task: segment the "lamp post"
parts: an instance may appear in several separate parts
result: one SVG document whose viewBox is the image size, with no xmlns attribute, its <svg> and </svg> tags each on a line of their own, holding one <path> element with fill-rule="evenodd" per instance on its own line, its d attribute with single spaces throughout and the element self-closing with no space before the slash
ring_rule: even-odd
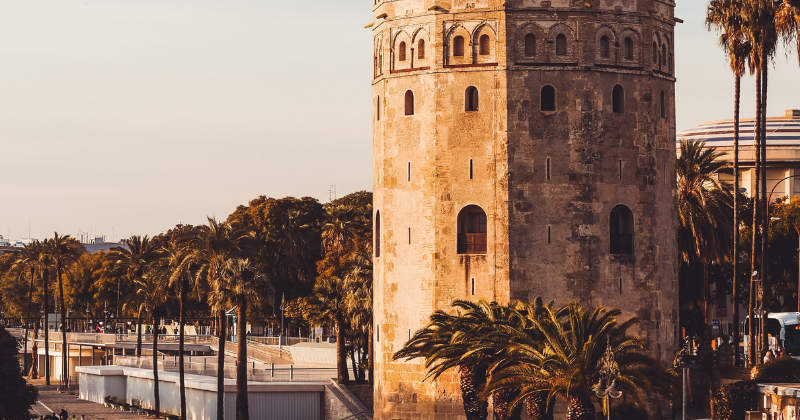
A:
<svg viewBox="0 0 800 420">
<path fill-rule="evenodd" d="M 597 385 L 592 389 L 600 399 L 604 399 L 608 419 L 610 420 L 610 398 L 620 398 L 623 394 L 622 390 L 618 388 L 616 379 L 619 374 L 619 368 L 612 351 L 609 340 L 602 362 L 602 366 L 600 372 L 600 379 Z"/>
</svg>

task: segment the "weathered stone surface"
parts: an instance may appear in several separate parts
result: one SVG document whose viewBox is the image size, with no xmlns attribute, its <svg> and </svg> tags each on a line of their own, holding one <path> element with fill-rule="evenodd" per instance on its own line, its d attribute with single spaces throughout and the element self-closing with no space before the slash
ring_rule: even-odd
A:
<svg viewBox="0 0 800 420">
<path fill-rule="evenodd" d="M 536 297 L 624 308 L 625 316 L 640 315 L 640 333 L 650 339 L 653 355 L 671 362 L 677 330 L 677 264 L 674 151 L 673 2 L 661 0 L 378 0 L 374 5 L 374 208 L 380 215 L 380 256 L 375 259 L 375 294 L 376 354 L 375 419 L 463 419 L 457 372 L 435 382 L 425 381 L 421 361 L 393 362 L 391 357 L 436 309 L 447 310 L 454 299 L 530 300 Z M 467 206 L 479 206 L 487 215 L 486 254 L 458 255 L 458 213 Z M 633 212 L 633 254 L 612 255 L 609 232 L 611 210 L 621 203 Z M 556 90 L 556 111 L 541 110 L 541 91 L 547 84 Z M 617 85 L 624 87 L 624 113 L 613 113 L 613 89 Z M 467 87 L 479 89 L 479 110 L 467 111 Z M 410 89 L 414 96 L 414 116 L 405 116 L 405 95 Z M 454 56 L 458 36 L 464 39 L 464 56 Z M 535 36 L 535 53 L 524 44 L 529 33 Z M 558 55 L 559 34 L 567 37 L 563 55 Z M 632 57 L 626 60 L 627 38 L 631 38 Z M 604 57 L 603 37 L 609 38 L 608 57 Z M 401 43 L 406 47 L 405 60 L 399 60 Z M 424 56 L 419 55 L 420 39 L 424 40 Z M 664 118 L 660 97 L 664 91 Z"/>
</svg>

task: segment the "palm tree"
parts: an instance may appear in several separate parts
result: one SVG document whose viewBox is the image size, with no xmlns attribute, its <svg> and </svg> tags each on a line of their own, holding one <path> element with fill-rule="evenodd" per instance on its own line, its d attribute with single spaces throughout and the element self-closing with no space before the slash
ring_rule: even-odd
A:
<svg viewBox="0 0 800 420">
<path fill-rule="evenodd" d="M 499 347 L 501 357 L 511 360 L 497 363 L 497 369 L 493 371 L 486 391 L 516 389 L 519 395 L 513 404 L 518 404 L 528 396 L 548 392 L 550 398 L 557 397 L 569 403 L 567 420 L 594 420 L 595 410 L 592 400 L 592 389 L 599 375 L 603 357 L 608 347 L 612 351 L 619 366 L 619 373 L 616 377 L 617 386 L 632 396 L 637 403 L 643 404 L 643 394 L 649 394 L 655 389 L 670 391 L 666 373 L 656 360 L 637 351 L 646 349 L 646 342 L 642 337 L 629 335 L 628 330 L 639 322 L 635 316 L 622 323 L 616 323 L 622 310 L 599 307 L 593 310 L 584 310 L 580 305 L 573 303 L 556 311 L 548 306 L 539 306 L 540 316 L 527 318 L 533 322 L 523 330 L 516 330 L 513 324 L 498 330 L 493 340 Z M 497 338 L 509 338 L 505 346 Z M 537 330 L 536 334 L 529 333 Z"/>
<path fill-rule="evenodd" d="M 73 263 L 77 260 L 81 253 L 85 251 L 80 243 L 68 235 L 61 236 L 56 232 L 54 232 L 54 237 L 46 241 L 44 245 L 44 251 L 48 254 L 50 262 L 55 270 L 56 274 L 59 291 L 59 302 L 61 311 L 62 351 L 62 383 L 67 385 L 69 373 L 68 353 L 67 334 L 66 336 L 67 326 L 66 311 L 64 297 L 64 291 L 62 277 L 65 267 Z"/>
<path fill-rule="evenodd" d="M 800 62 L 800 0 L 783 0 L 776 15 L 776 25 L 779 33 L 787 44 L 794 42 L 797 48 L 798 58 Z"/>
<path fill-rule="evenodd" d="M 46 267 L 43 263 L 43 246 L 38 240 L 25 246 L 20 252 L 19 256 L 14 264 L 13 268 L 19 270 L 21 275 L 27 273 L 30 280 L 28 307 L 28 314 L 26 320 L 25 341 L 24 348 L 27 349 L 27 324 L 30 319 L 30 315 L 32 304 L 33 282 L 37 272 L 42 280 L 44 297 L 43 299 L 45 306 L 47 301 L 46 294 L 46 282 L 44 274 Z M 38 328 L 35 328 L 34 341 L 32 355 L 32 363 L 30 375 L 32 379 L 38 379 L 38 357 L 37 355 L 38 347 L 35 340 L 38 335 Z M 46 381 L 49 386 L 49 350 L 46 345 L 45 352 L 45 361 Z"/>
<path fill-rule="evenodd" d="M 113 247 L 108 253 L 106 258 L 113 263 L 112 276 L 116 276 L 118 293 L 120 286 L 121 279 L 126 276 L 132 283 L 141 282 L 154 262 L 161 256 L 158 245 L 146 236 L 133 236 L 125 242 L 128 247 Z M 129 298 L 129 304 L 135 307 L 137 314 L 137 348 L 136 353 L 137 357 L 141 357 L 142 337 L 142 304 L 141 295 L 134 292 Z M 119 302 L 117 302 L 117 311 L 119 316 Z"/>
<path fill-rule="evenodd" d="M 353 226 L 356 216 L 356 212 L 352 205 L 342 204 L 331 207 L 327 209 L 326 220 L 322 228 L 322 239 L 323 247 L 328 250 L 333 252 L 340 257 L 350 248 L 354 238 Z"/>
<path fill-rule="evenodd" d="M 349 383 L 349 374 L 347 370 L 345 340 L 347 324 L 345 320 L 347 313 L 346 297 L 347 293 L 343 279 L 325 276 L 318 278 L 312 295 L 308 300 L 310 311 L 316 317 L 315 321 L 334 325 L 336 331 L 337 349 L 337 381 L 344 384 Z"/>
<path fill-rule="evenodd" d="M 186 400 L 184 354 L 185 336 L 184 328 L 187 296 L 190 288 L 191 270 L 191 261 L 188 257 L 190 252 L 185 243 L 188 237 L 183 237 L 178 233 L 174 233 L 161 247 L 159 253 L 160 257 L 156 262 L 155 273 L 171 286 L 177 289 L 179 297 L 179 368 L 179 392 L 181 419 L 186 419 Z"/>
<path fill-rule="evenodd" d="M 137 301 L 141 304 L 140 308 L 145 311 L 150 315 L 152 322 L 152 358 L 154 381 L 154 395 L 155 415 L 159 417 L 160 409 L 159 380 L 158 377 L 158 347 L 159 325 L 159 317 L 161 314 L 161 307 L 166 300 L 167 282 L 155 271 L 151 273 L 147 273 L 134 281 L 134 294 L 138 296 Z"/>
<path fill-rule="evenodd" d="M 731 186 L 720 181 L 716 176 L 717 172 L 727 164 L 719 159 L 723 154 L 712 147 L 705 147 L 705 143 L 683 140 L 680 147 L 680 156 L 677 162 L 678 186 L 677 196 L 679 225 L 678 234 L 679 249 L 685 262 L 699 260 L 704 266 L 704 318 L 707 327 L 709 322 L 708 313 L 709 292 L 708 275 L 708 265 L 714 262 L 721 262 L 727 260 L 731 234 L 728 228 L 732 222 L 732 199 Z"/>
<path fill-rule="evenodd" d="M 345 278 L 344 288 L 349 291 L 345 299 L 345 304 L 350 317 L 351 324 L 360 330 L 362 337 L 366 338 L 367 344 L 369 382 L 373 383 L 374 359 L 374 343 L 372 331 L 373 309 L 373 277 L 371 252 L 369 248 L 363 253 L 357 253 L 354 257 L 354 268 Z"/>
<path fill-rule="evenodd" d="M 246 329 L 248 317 L 248 306 L 261 298 L 258 291 L 265 280 L 264 275 L 257 266 L 247 259 L 228 260 L 220 279 L 220 286 L 217 291 L 220 295 L 219 300 L 234 303 L 237 309 L 237 335 L 236 420 L 249 420 L 247 379 L 247 336 Z"/>
<path fill-rule="evenodd" d="M 198 282 L 203 280 L 211 287 L 212 291 L 209 295 L 209 303 L 217 313 L 219 342 L 218 353 L 217 397 L 217 419 L 224 419 L 224 373 L 226 333 L 226 322 L 225 307 L 227 303 L 224 298 L 221 275 L 228 261 L 244 255 L 253 247 L 254 239 L 253 232 L 236 223 L 230 222 L 219 222 L 215 219 L 208 217 L 208 226 L 201 226 L 189 240 L 187 245 L 191 251 L 187 258 L 193 264 L 197 266 L 196 276 Z"/>
<path fill-rule="evenodd" d="M 738 289 L 737 285 L 740 230 L 738 193 L 739 179 L 739 151 L 740 117 L 741 79 L 745 72 L 746 62 L 750 53 L 751 47 L 744 33 L 742 17 L 742 2 L 735 0 L 712 0 L 708 7 L 706 21 L 708 28 L 716 28 L 720 34 L 719 44 L 728 55 L 731 68 L 735 77 L 734 126 L 733 140 L 734 144 L 733 156 L 734 160 L 733 169 L 735 190 L 733 194 L 733 222 L 734 226 L 733 247 L 731 259 L 733 267 L 732 293 L 733 307 L 733 325 L 739 325 Z M 739 328 L 734 330 L 734 364 L 738 366 L 739 358 L 738 348 L 739 344 Z M 749 313 L 751 320 L 754 314 Z"/>
</svg>

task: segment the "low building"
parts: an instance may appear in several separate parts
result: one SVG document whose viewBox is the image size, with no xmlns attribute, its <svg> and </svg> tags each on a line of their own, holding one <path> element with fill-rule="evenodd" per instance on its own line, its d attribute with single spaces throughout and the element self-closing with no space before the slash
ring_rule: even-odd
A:
<svg viewBox="0 0 800 420">
<path fill-rule="evenodd" d="M 786 197 L 790 198 L 800 194 L 800 110 L 786 110 L 781 117 L 767 117 L 767 187 L 770 192 L 774 191 L 771 196 L 772 201 Z M 726 154 L 722 158 L 733 163 L 733 141 L 734 127 L 733 120 L 723 120 L 705 122 L 695 128 L 678 134 L 678 149 L 681 140 L 705 141 L 707 147 L 715 147 Z M 755 172 L 754 168 L 755 156 L 754 144 L 755 124 L 754 119 L 741 119 L 740 124 L 739 151 L 740 169 L 740 179 L 739 186 L 746 189 L 746 194 L 750 197 L 755 187 Z M 720 174 L 720 180 L 733 182 L 732 172 Z"/>
<path fill-rule="evenodd" d="M 105 242 L 105 237 L 97 237 L 93 239 L 82 244 L 89 253 L 93 254 L 102 251 L 107 252 L 116 247 L 120 247 L 124 249 L 128 249 L 127 243 L 123 239 L 118 242 L 110 242 L 112 243 Z"/>
</svg>

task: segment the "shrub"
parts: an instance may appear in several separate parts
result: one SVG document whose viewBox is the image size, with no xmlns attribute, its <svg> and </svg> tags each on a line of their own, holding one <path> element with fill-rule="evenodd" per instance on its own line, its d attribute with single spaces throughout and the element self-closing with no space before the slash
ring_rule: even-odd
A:
<svg viewBox="0 0 800 420">
<path fill-rule="evenodd" d="M 635 403 L 629 402 L 624 402 L 611 408 L 611 420 L 648 420 L 648 414 L 646 410 L 637 406 Z"/>
<path fill-rule="evenodd" d="M 712 420 L 741 420 L 745 419 L 746 412 L 758 410 L 758 406 L 759 396 L 755 381 L 739 381 L 724 386 L 717 390 L 713 393 L 712 408 Z"/>
<path fill-rule="evenodd" d="M 788 383 L 800 383 L 800 361 L 789 356 L 785 356 L 770 361 L 757 367 L 756 372 L 755 380 L 759 382 Z"/>
<path fill-rule="evenodd" d="M 38 396 L 38 390 L 27 382 L 22 375 L 22 370 L 17 356 L 18 352 L 18 342 L 4 327 L 0 326 L 0 419 L 17 419 L 28 418 L 30 406 L 36 403 Z"/>
</svg>

